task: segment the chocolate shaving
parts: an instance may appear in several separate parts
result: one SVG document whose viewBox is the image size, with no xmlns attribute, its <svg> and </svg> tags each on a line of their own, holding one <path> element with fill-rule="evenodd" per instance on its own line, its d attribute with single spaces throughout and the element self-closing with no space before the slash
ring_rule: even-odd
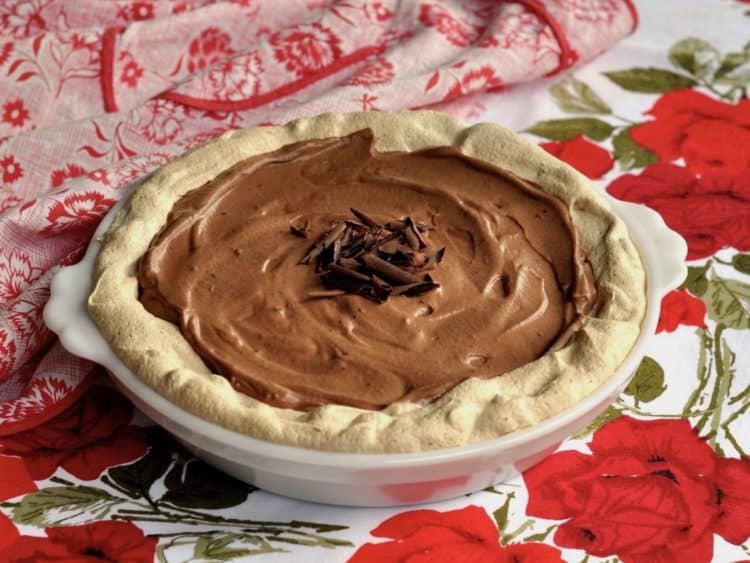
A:
<svg viewBox="0 0 750 563">
<path fill-rule="evenodd" d="M 332 259 L 333 264 L 337 263 L 340 259 L 341 256 L 342 240 L 343 237 L 340 237 L 335 240 L 333 244 Z"/>
<path fill-rule="evenodd" d="M 407 217 L 405 220 L 408 228 L 407 232 L 411 232 L 418 242 L 418 249 L 424 249 L 427 245 L 418 227 L 411 217 Z"/>
<path fill-rule="evenodd" d="M 408 244 L 414 251 L 420 249 L 420 241 L 416 233 L 417 231 L 410 226 L 402 230 L 405 236 Z"/>
<path fill-rule="evenodd" d="M 384 225 L 385 228 L 392 231 L 399 231 L 404 229 L 407 225 L 407 219 L 411 218 L 408 218 L 389 222 Z M 412 221 L 420 233 L 424 233 L 430 231 L 435 230 L 435 227 L 432 225 L 417 221 Z"/>
<path fill-rule="evenodd" d="M 361 273 L 353 269 L 333 263 L 328 266 L 328 270 L 334 272 L 367 282 L 371 281 L 371 277 Z"/>
<path fill-rule="evenodd" d="M 408 217 L 388 222 L 382 225 L 363 212 L 353 208 L 351 212 L 356 218 L 336 222 L 311 245 L 299 263 L 306 265 L 314 264 L 316 272 L 320 274 L 322 283 L 328 289 L 311 291 L 307 295 L 312 298 L 336 297 L 348 294 L 359 295 L 380 303 L 385 302 L 389 297 L 399 295 L 416 296 L 440 287 L 425 271 L 434 269 L 443 259 L 445 247 L 429 255 L 424 234 L 435 228 Z M 296 220 L 290 224 L 290 231 L 297 236 L 307 236 L 309 221 Z"/>
<path fill-rule="evenodd" d="M 339 289 L 334 289 L 330 290 L 313 290 L 308 292 L 308 298 L 326 298 L 344 295 L 346 294 L 346 291 Z"/>
<path fill-rule="evenodd" d="M 325 235 L 325 237 L 322 242 L 325 246 L 329 246 L 342 236 L 346 228 L 346 223 L 340 223 L 333 226 Z"/>
<path fill-rule="evenodd" d="M 373 254 L 367 254 L 362 257 L 363 262 L 372 270 L 376 272 L 386 279 L 403 284 L 406 283 L 416 283 L 418 279 L 407 271 L 400 268 L 380 258 Z"/>
<path fill-rule="evenodd" d="M 440 286 L 432 280 L 427 280 L 408 284 L 397 286 L 392 289 L 391 295 L 395 296 L 403 294 L 410 296 L 414 296 L 419 295 L 436 288 Z"/>
<path fill-rule="evenodd" d="M 322 253 L 325 248 L 323 244 L 317 243 L 311 247 L 303 258 L 299 261 L 299 265 L 300 264 L 308 265 L 309 264 Z"/>
<path fill-rule="evenodd" d="M 378 228 L 381 226 L 377 222 L 362 212 L 354 208 L 350 208 L 351 212 L 364 224 L 369 227 L 373 228 Z"/>
<path fill-rule="evenodd" d="M 305 218 L 298 218 L 290 221 L 290 231 L 296 236 L 303 238 L 307 238 L 307 234 L 310 229 L 310 221 Z"/>
</svg>

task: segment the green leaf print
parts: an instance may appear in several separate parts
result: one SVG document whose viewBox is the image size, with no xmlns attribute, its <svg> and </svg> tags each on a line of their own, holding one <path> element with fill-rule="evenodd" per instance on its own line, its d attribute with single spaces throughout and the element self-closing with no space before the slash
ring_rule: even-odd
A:
<svg viewBox="0 0 750 563">
<path fill-rule="evenodd" d="M 735 86 L 745 86 L 750 84 L 750 51 L 746 51 L 740 52 L 731 52 L 726 54 L 723 58 L 719 67 L 714 76 L 714 79 L 717 83 Z"/>
<path fill-rule="evenodd" d="M 645 93 L 663 93 L 673 90 L 686 88 L 697 85 L 697 81 L 690 77 L 667 70 L 651 67 L 646 68 L 633 68 L 622 71 L 618 71 L 604 72 L 605 76 L 622 88 L 629 91 Z"/>
<path fill-rule="evenodd" d="M 231 545 L 238 540 L 245 539 L 242 535 L 229 533 L 214 537 L 206 536 L 199 538 L 194 547 L 193 557 L 200 560 L 221 561 L 226 561 L 246 556 L 267 553 L 271 553 L 279 551 L 260 538 L 253 538 L 254 543 L 259 543 L 259 549 L 255 549 L 251 550 L 246 547 L 234 547 Z"/>
<path fill-rule="evenodd" d="M 721 57 L 719 51 L 709 43 L 701 39 L 693 37 L 689 37 L 679 41 L 672 46 L 669 51 L 669 60 L 676 66 L 685 70 L 695 77 L 702 78 L 709 77 L 719 66 Z"/>
<path fill-rule="evenodd" d="M 510 502 L 515 496 L 515 493 L 512 492 L 507 495 L 505 503 L 493 512 L 493 517 L 495 521 L 498 528 L 500 535 L 504 532 L 508 522 L 508 517 Z"/>
<path fill-rule="evenodd" d="M 144 457 L 133 463 L 112 468 L 108 472 L 108 478 L 133 498 L 149 498 L 149 491 L 152 485 L 165 474 L 172 462 L 172 456 L 167 448 L 152 445 L 149 451 Z"/>
<path fill-rule="evenodd" d="M 550 92 L 558 106 L 565 112 L 576 113 L 611 114 L 612 110 L 594 90 L 585 83 L 571 76 L 554 85 L 550 88 Z"/>
<path fill-rule="evenodd" d="M 692 266 L 688 266 L 688 273 L 685 280 L 680 287 L 680 289 L 686 289 L 694 295 L 700 297 L 704 295 L 708 288 L 708 280 L 706 275 L 711 265 L 710 259 L 705 265 L 696 267 Z"/>
<path fill-rule="evenodd" d="M 547 120 L 538 122 L 526 131 L 541 137 L 553 140 L 563 141 L 572 139 L 580 135 L 584 135 L 592 140 L 599 141 L 603 141 L 612 134 L 614 127 L 608 123 L 599 119 L 593 118 L 574 118 L 570 119 Z"/>
<path fill-rule="evenodd" d="M 121 503 L 122 499 L 113 496 L 103 489 L 79 485 L 77 486 L 59 486 L 47 488 L 25 495 L 12 511 L 12 518 L 15 523 L 40 527 L 64 524 L 69 520 L 85 515 L 88 522 L 104 518 L 114 506 Z"/>
<path fill-rule="evenodd" d="M 571 437 L 574 439 L 580 439 L 588 435 L 607 423 L 617 418 L 622 415 L 622 411 L 614 406 L 610 405 L 607 409 L 595 418 L 591 423 L 581 430 L 576 433 Z"/>
<path fill-rule="evenodd" d="M 641 362 L 637 370 L 635 375 L 623 393 L 634 397 L 637 406 L 638 402 L 646 403 L 652 401 L 660 396 L 666 388 L 664 381 L 664 371 L 658 362 L 649 356 L 645 356 Z"/>
<path fill-rule="evenodd" d="M 614 156 L 620 166 L 624 170 L 629 170 L 635 168 L 642 168 L 658 161 L 657 155 L 648 149 L 637 144 L 633 141 L 630 135 L 630 131 L 631 127 L 624 129 L 614 136 L 612 141 L 614 150 Z"/>
<path fill-rule="evenodd" d="M 211 509 L 224 508 L 235 506 L 245 501 L 247 497 L 255 488 L 245 483 L 235 479 L 199 460 L 192 460 L 185 463 L 178 463 L 167 473 L 164 483 L 168 490 L 160 500 L 184 508 L 207 508 Z"/>
<path fill-rule="evenodd" d="M 737 254 L 732 257 L 731 263 L 735 270 L 741 273 L 750 275 L 750 254 Z"/>
<path fill-rule="evenodd" d="M 530 542 L 541 542 L 546 540 L 549 535 L 557 526 L 553 524 L 545 530 L 541 532 L 529 535 L 523 538 L 523 543 Z"/>
<path fill-rule="evenodd" d="M 737 280 L 714 277 L 708 281 L 708 287 L 703 299 L 706 305 L 709 318 L 730 328 L 739 329 L 750 329 L 750 285 Z"/>
</svg>

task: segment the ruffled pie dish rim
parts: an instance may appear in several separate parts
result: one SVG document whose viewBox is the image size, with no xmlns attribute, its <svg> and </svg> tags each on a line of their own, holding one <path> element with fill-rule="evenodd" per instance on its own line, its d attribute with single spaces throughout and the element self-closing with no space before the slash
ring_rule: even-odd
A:
<svg viewBox="0 0 750 563">
<path fill-rule="evenodd" d="M 532 465 L 573 432 L 587 424 L 608 406 L 626 386 L 643 355 L 645 347 L 656 326 L 662 296 L 682 282 L 686 272 L 684 261 L 688 247 L 679 236 L 667 228 L 659 215 L 645 206 L 615 201 L 611 204 L 626 222 L 643 257 L 648 277 L 648 302 L 642 332 L 632 351 L 615 374 L 585 399 L 562 412 L 535 425 L 491 440 L 440 450 L 394 454 L 357 454 L 321 451 L 271 443 L 229 430 L 190 413 L 160 395 L 135 376 L 116 356 L 93 323 L 86 310 L 94 260 L 99 248 L 99 240 L 124 202 L 117 205 L 102 222 L 81 262 L 61 269 L 53 280 L 50 299 L 45 310 L 45 322 L 59 336 L 62 344 L 68 351 L 101 364 L 109 371 L 118 387 L 148 416 L 174 434 L 197 455 L 235 477 L 267 490 L 310 501 L 352 506 L 392 506 L 428 502 L 461 496 L 509 478 Z"/>
<path fill-rule="evenodd" d="M 116 217 L 93 264 L 94 285 L 87 307 L 99 330 L 129 369 L 164 397 L 205 420 L 264 441 L 298 447 L 358 454 L 400 454 L 450 448 L 487 440 L 539 424 L 582 401 L 616 373 L 642 333 L 646 289 L 641 260 L 623 223 L 583 176 L 516 135 L 496 125 L 484 124 L 468 127 L 453 118 L 433 112 L 402 112 L 394 113 L 326 114 L 280 126 L 231 132 L 175 160 L 147 179 Z M 597 317 L 591 319 L 569 346 L 497 378 L 465 381 L 429 405 L 397 404 L 377 413 L 330 404 L 306 413 L 271 407 L 235 391 L 223 377 L 210 373 L 174 326 L 146 313 L 138 303 L 135 263 L 164 222 L 174 200 L 240 160 L 300 140 L 338 136 L 366 127 L 373 129 L 378 150 L 411 150 L 451 144 L 468 154 L 510 170 L 566 201 L 597 272 L 599 287 L 606 297 Z M 518 412 L 509 414 L 503 409 L 511 401 Z"/>
</svg>

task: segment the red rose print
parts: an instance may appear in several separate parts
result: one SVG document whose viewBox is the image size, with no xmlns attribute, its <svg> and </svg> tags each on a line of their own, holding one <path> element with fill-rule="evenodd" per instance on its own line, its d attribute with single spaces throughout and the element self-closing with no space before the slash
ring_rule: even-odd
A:
<svg viewBox="0 0 750 563">
<path fill-rule="evenodd" d="M 674 332 L 678 326 L 693 326 L 705 328 L 706 307 L 703 301 L 693 296 L 685 290 L 676 290 L 670 292 L 662 299 L 660 315 L 657 327 L 656 332 Z"/>
<path fill-rule="evenodd" d="M 386 520 L 371 531 L 371 535 L 393 540 L 379 543 L 367 543 L 361 546 L 350 559 L 348 563 L 392 563 L 410 561 L 491 561 L 497 563 L 563 563 L 559 549 L 539 543 L 500 545 L 498 529 L 483 509 L 477 506 L 471 505 L 461 509 L 443 512 L 432 510 L 417 510 L 401 513 Z"/>
<path fill-rule="evenodd" d="M 14 543 L 19 536 L 18 530 L 11 520 L 1 513 L 0 514 L 0 555 L 6 547 Z"/>
<path fill-rule="evenodd" d="M 158 538 L 147 538 L 142 531 L 131 522 L 115 521 L 103 521 L 84 525 L 60 527 L 45 529 L 47 537 L 21 536 L 3 553 L 3 561 L 10 563 L 53 561 L 65 561 L 81 563 L 107 561 L 118 563 L 140 563 L 153 561 Z"/>
<path fill-rule="evenodd" d="M 306 74 L 320 70 L 330 64 L 341 55 L 340 42 L 337 36 L 327 27 L 316 22 L 311 24 L 305 24 L 290 28 L 276 33 L 271 36 L 270 43 L 274 48 L 274 56 L 279 62 L 284 63 L 286 69 L 300 77 Z"/>
<path fill-rule="evenodd" d="M 38 490 L 36 485 L 28 472 L 22 459 L 16 457 L 0 456 L 0 501 L 12 498 L 30 492 Z"/>
<path fill-rule="evenodd" d="M 716 527 L 716 532 L 729 542 L 741 546 L 750 536 L 750 494 L 748 494 L 748 483 L 750 483 L 750 464 L 747 459 L 734 459 L 720 458 L 715 481 L 717 488 L 717 494 L 721 499 L 721 510 Z"/>
<path fill-rule="evenodd" d="M 732 179 L 725 176 L 708 175 L 698 178 L 686 168 L 669 164 L 655 164 L 644 169 L 638 176 L 630 174 L 621 176 L 611 183 L 607 189 L 610 194 L 626 201 L 644 203 L 661 214 L 668 226 L 681 234 L 688 242 L 688 259 L 692 260 L 709 256 L 726 247 L 733 247 L 739 250 L 750 250 L 750 171 Z"/>
<path fill-rule="evenodd" d="M 526 514 L 543 518 L 567 520 L 556 530 L 554 541 L 560 546 L 585 550 L 588 554 L 600 557 L 615 555 L 625 563 L 644 563 L 656 561 L 690 561 L 696 563 L 710 562 L 713 551 L 713 533 L 718 533 L 730 542 L 741 543 L 750 535 L 750 504 L 739 484 L 750 475 L 750 460 L 722 460 L 697 434 L 686 420 L 639 420 L 623 416 L 596 430 L 589 445 L 591 455 L 571 450 L 556 453 L 523 474 L 529 493 Z"/>
<path fill-rule="evenodd" d="M 145 439 L 140 429 L 129 424 L 133 413 L 132 405 L 118 393 L 109 388 L 95 387 L 71 408 L 40 426 L 0 439 L 0 453 L 20 456 L 34 480 L 46 479 L 52 475 L 58 466 L 82 480 L 96 479 L 101 472 L 110 467 L 128 462 L 144 455 L 147 447 Z"/>
<path fill-rule="evenodd" d="M 454 17 L 447 8 L 439 4 L 434 4 L 433 3 L 420 5 L 419 20 L 425 27 L 435 27 L 450 42 L 456 46 L 461 47 L 465 47 L 471 44 L 479 35 L 481 29 L 467 24 Z"/>
<path fill-rule="evenodd" d="M 22 459 L 16 457 L 0 456 L 0 502 L 26 493 L 36 491 L 37 489 L 36 485 L 28 473 Z M 6 546 L 11 544 L 19 535 L 15 526 L 7 517 L 0 513 L 0 554 Z"/>
<path fill-rule="evenodd" d="M 86 172 L 81 166 L 74 164 L 68 164 L 66 167 L 54 170 L 51 175 L 50 182 L 52 187 L 58 187 L 64 183 L 68 179 L 77 178 L 84 175 Z"/>
<path fill-rule="evenodd" d="M 120 60 L 123 61 L 122 70 L 120 76 L 120 81 L 124 84 L 131 88 L 135 88 L 137 86 L 139 79 L 143 76 L 144 70 L 134 59 L 130 53 L 125 51 L 120 54 Z"/>
<path fill-rule="evenodd" d="M 488 65 L 484 65 L 466 72 L 446 94 L 444 98 L 445 101 L 450 100 L 459 96 L 487 90 L 491 91 L 502 88 L 502 82 L 495 74 L 494 69 Z"/>
<path fill-rule="evenodd" d="M 591 142 L 581 135 L 571 140 L 547 142 L 540 145 L 544 150 L 572 166 L 587 176 L 592 179 L 598 179 L 612 169 L 614 162 L 609 152 L 598 145 Z"/>
<path fill-rule="evenodd" d="M 14 127 L 22 127 L 29 117 L 29 113 L 22 100 L 20 98 L 6 102 L 3 106 L 2 121 L 8 123 Z"/>
<path fill-rule="evenodd" d="M 22 459 L 16 457 L 0 456 L 0 501 L 7 500 L 26 493 L 36 491 L 37 489 L 36 485 L 28 473 Z M 13 522 L 0 512 L 0 553 L 6 547 L 14 542 L 19 535 L 17 530 Z"/>
<path fill-rule="evenodd" d="M 48 225 L 41 232 L 48 235 L 67 231 L 80 231 L 86 235 L 97 226 L 98 221 L 110 208 L 114 201 L 95 191 L 87 191 L 66 196 L 62 201 L 56 201 L 49 209 L 47 215 Z"/>
<path fill-rule="evenodd" d="M 715 172 L 729 174 L 737 174 L 750 168 L 750 100 L 743 100 L 734 104 L 714 99 L 700 92 L 688 89 L 669 92 L 663 95 L 648 112 L 655 120 L 633 127 L 629 132 L 635 142 L 654 151 L 664 163 L 683 158 L 689 169 L 697 173 Z"/>
<path fill-rule="evenodd" d="M 23 177 L 24 171 L 20 164 L 13 155 L 7 155 L 0 160 L 0 166 L 2 169 L 2 180 L 6 183 L 12 183 Z"/>
<path fill-rule="evenodd" d="M 192 73 L 203 69 L 221 60 L 232 56 L 236 52 L 231 46 L 231 37 L 225 32 L 215 27 L 210 27 L 201 32 L 198 38 L 194 39 L 189 46 L 189 51 L 188 70 Z"/>
</svg>

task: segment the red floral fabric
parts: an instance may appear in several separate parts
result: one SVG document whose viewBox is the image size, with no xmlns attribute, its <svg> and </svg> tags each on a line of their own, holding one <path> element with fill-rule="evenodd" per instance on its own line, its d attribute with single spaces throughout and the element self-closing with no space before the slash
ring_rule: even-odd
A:
<svg viewBox="0 0 750 563">
<path fill-rule="evenodd" d="M 743 460 L 722 458 L 696 434 L 687 420 L 656 420 L 642 421 L 624 415 L 597 430 L 589 444 L 590 454 L 573 451 L 565 451 L 554 454 L 524 474 L 524 480 L 529 490 L 528 514 L 545 518 L 566 520 L 555 532 L 554 542 L 559 546 L 583 549 L 589 554 L 602 557 L 615 555 L 625 563 L 643 563 L 675 561 L 710 561 L 713 553 L 713 534 L 718 534 L 731 543 L 739 544 L 750 538 L 750 502 L 741 481 L 750 478 L 750 464 Z"/>
<path fill-rule="evenodd" d="M 85 525 L 50 528 L 46 528 L 46 537 L 30 536 L 20 536 L 4 552 L 0 552 L 3 561 L 10 563 L 40 563 L 58 561 L 66 561 L 80 563 L 108 561 L 115 563 L 144 563 L 153 561 L 157 538 L 147 538 L 141 530 L 130 522 L 112 521 L 103 521 Z"/>
<path fill-rule="evenodd" d="M 109 388 L 97 387 L 89 391 L 84 398 L 71 408 L 52 419 L 32 429 L 0 439 L 0 454 L 20 456 L 32 478 L 36 480 L 46 479 L 52 475 L 57 467 L 62 467 L 69 473 L 83 480 L 96 479 L 104 469 L 141 457 L 146 452 L 146 442 L 141 430 L 137 427 L 129 424 L 133 415 L 133 406 L 118 393 Z"/>
<path fill-rule="evenodd" d="M 638 175 L 628 174 L 621 176 L 612 182 L 607 189 L 610 194 L 620 199 L 647 205 L 660 213 L 667 225 L 682 235 L 688 243 L 688 259 L 692 260 L 707 257 L 726 247 L 732 247 L 738 250 L 750 251 L 750 169 L 735 177 L 710 173 L 698 177 L 688 168 L 672 164 L 655 164 L 647 167 Z"/>
<path fill-rule="evenodd" d="M 684 290 L 676 290 L 668 293 L 662 300 L 659 320 L 657 326 L 656 332 L 673 332 L 680 326 L 692 326 L 706 328 L 706 307 L 703 301 L 693 296 L 688 292 Z"/>
<path fill-rule="evenodd" d="M 0 502 L 8 499 L 37 490 L 36 485 L 27 470 L 22 460 L 16 457 L 0 456 Z M 16 527 L 8 517 L 0 512 L 0 553 L 7 546 L 12 544 L 19 535 Z"/>
<path fill-rule="evenodd" d="M 294 0 L 285 2 L 190 0 L 117 1 L 11 0 L 0 3 L 0 380 L 0 456 L 0 560 L 253 560 L 258 552 L 286 561 L 529 561 L 697 563 L 746 561 L 750 543 L 748 355 L 745 336 L 750 326 L 749 164 L 747 160 L 748 16 L 746 2 L 642 2 L 640 34 L 573 75 L 514 89 L 512 85 L 594 56 L 634 25 L 636 14 L 627 0 L 415 0 Z M 426 106 L 499 123 L 535 136 L 546 149 L 595 179 L 609 174 L 622 176 L 608 187 L 612 195 L 651 206 L 688 239 L 691 263 L 685 287 L 664 297 L 658 330 L 658 334 L 625 393 L 538 467 L 475 494 L 424 509 L 352 510 L 273 498 L 195 459 L 158 427 L 134 427 L 131 408 L 114 391 L 95 388 L 82 397 L 96 371 L 63 352 L 39 322 L 49 282 L 57 266 L 77 260 L 99 218 L 121 194 L 121 188 L 172 157 L 230 128 L 276 122 L 329 109 L 383 109 Z M 400 483 L 382 486 L 389 498 L 416 503 L 471 479 L 470 475 L 418 484 Z M 697 31 L 690 37 L 665 38 L 664 21 Z M 691 18 L 723 34 L 701 37 Z M 479 90 L 503 94 L 473 97 Z"/>
<path fill-rule="evenodd" d="M 582 135 L 568 141 L 553 141 L 540 144 L 543 149 L 549 153 L 572 166 L 587 176 L 592 179 L 599 179 L 614 167 L 614 161 L 608 151 L 596 144 L 589 141 Z"/>
<path fill-rule="evenodd" d="M 453 560 L 500 563 L 564 563 L 559 549 L 544 544 L 532 542 L 517 544 L 501 545 L 497 527 L 482 508 L 472 505 L 461 509 L 443 512 L 432 510 L 417 510 L 404 512 L 388 519 L 371 531 L 372 536 L 391 539 L 391 541 L 363 544 L 352 557 L 348 563 L 361 563 L 440 562 Z"/>
<path fill-rule="evenodd" d="M 168 2 L 164 1 L 12 0 L 0 6 L 0 326 L 0 435 L 27 429 L 70 405 L 86 386 L 93 368 L 61 351 L 40 319 L 51 277 L 59 266 L 77 261 L 101 217 L 120 196 L 122 188 L 178 154 L 229 129 L 284 121 L 321 112 L 434 107 L 474 92 L 501 89 L 559 71 L 599 53 L 632 30 L 637 22 L 631 0 L 529 0 L 517 1 L 469 0 L 397 2 L 393 0 L 289 1 L 282 5 L 241 0 Z"/>
<path fill-rule="evenodd" d="M 654 119 L 646 123 L 634 126 L 630 133 L 633 140 L 655 152 L 665 163 L 682 158 L 689 169 L 697 173 L 720 173 L 734 175 L 750 169 L 750 100 L 741 100 L 735 104 L 716 99 L 695 90 L 687 89 L 668 92 L 661 97 L 648 112 Z"/>
</svg>

